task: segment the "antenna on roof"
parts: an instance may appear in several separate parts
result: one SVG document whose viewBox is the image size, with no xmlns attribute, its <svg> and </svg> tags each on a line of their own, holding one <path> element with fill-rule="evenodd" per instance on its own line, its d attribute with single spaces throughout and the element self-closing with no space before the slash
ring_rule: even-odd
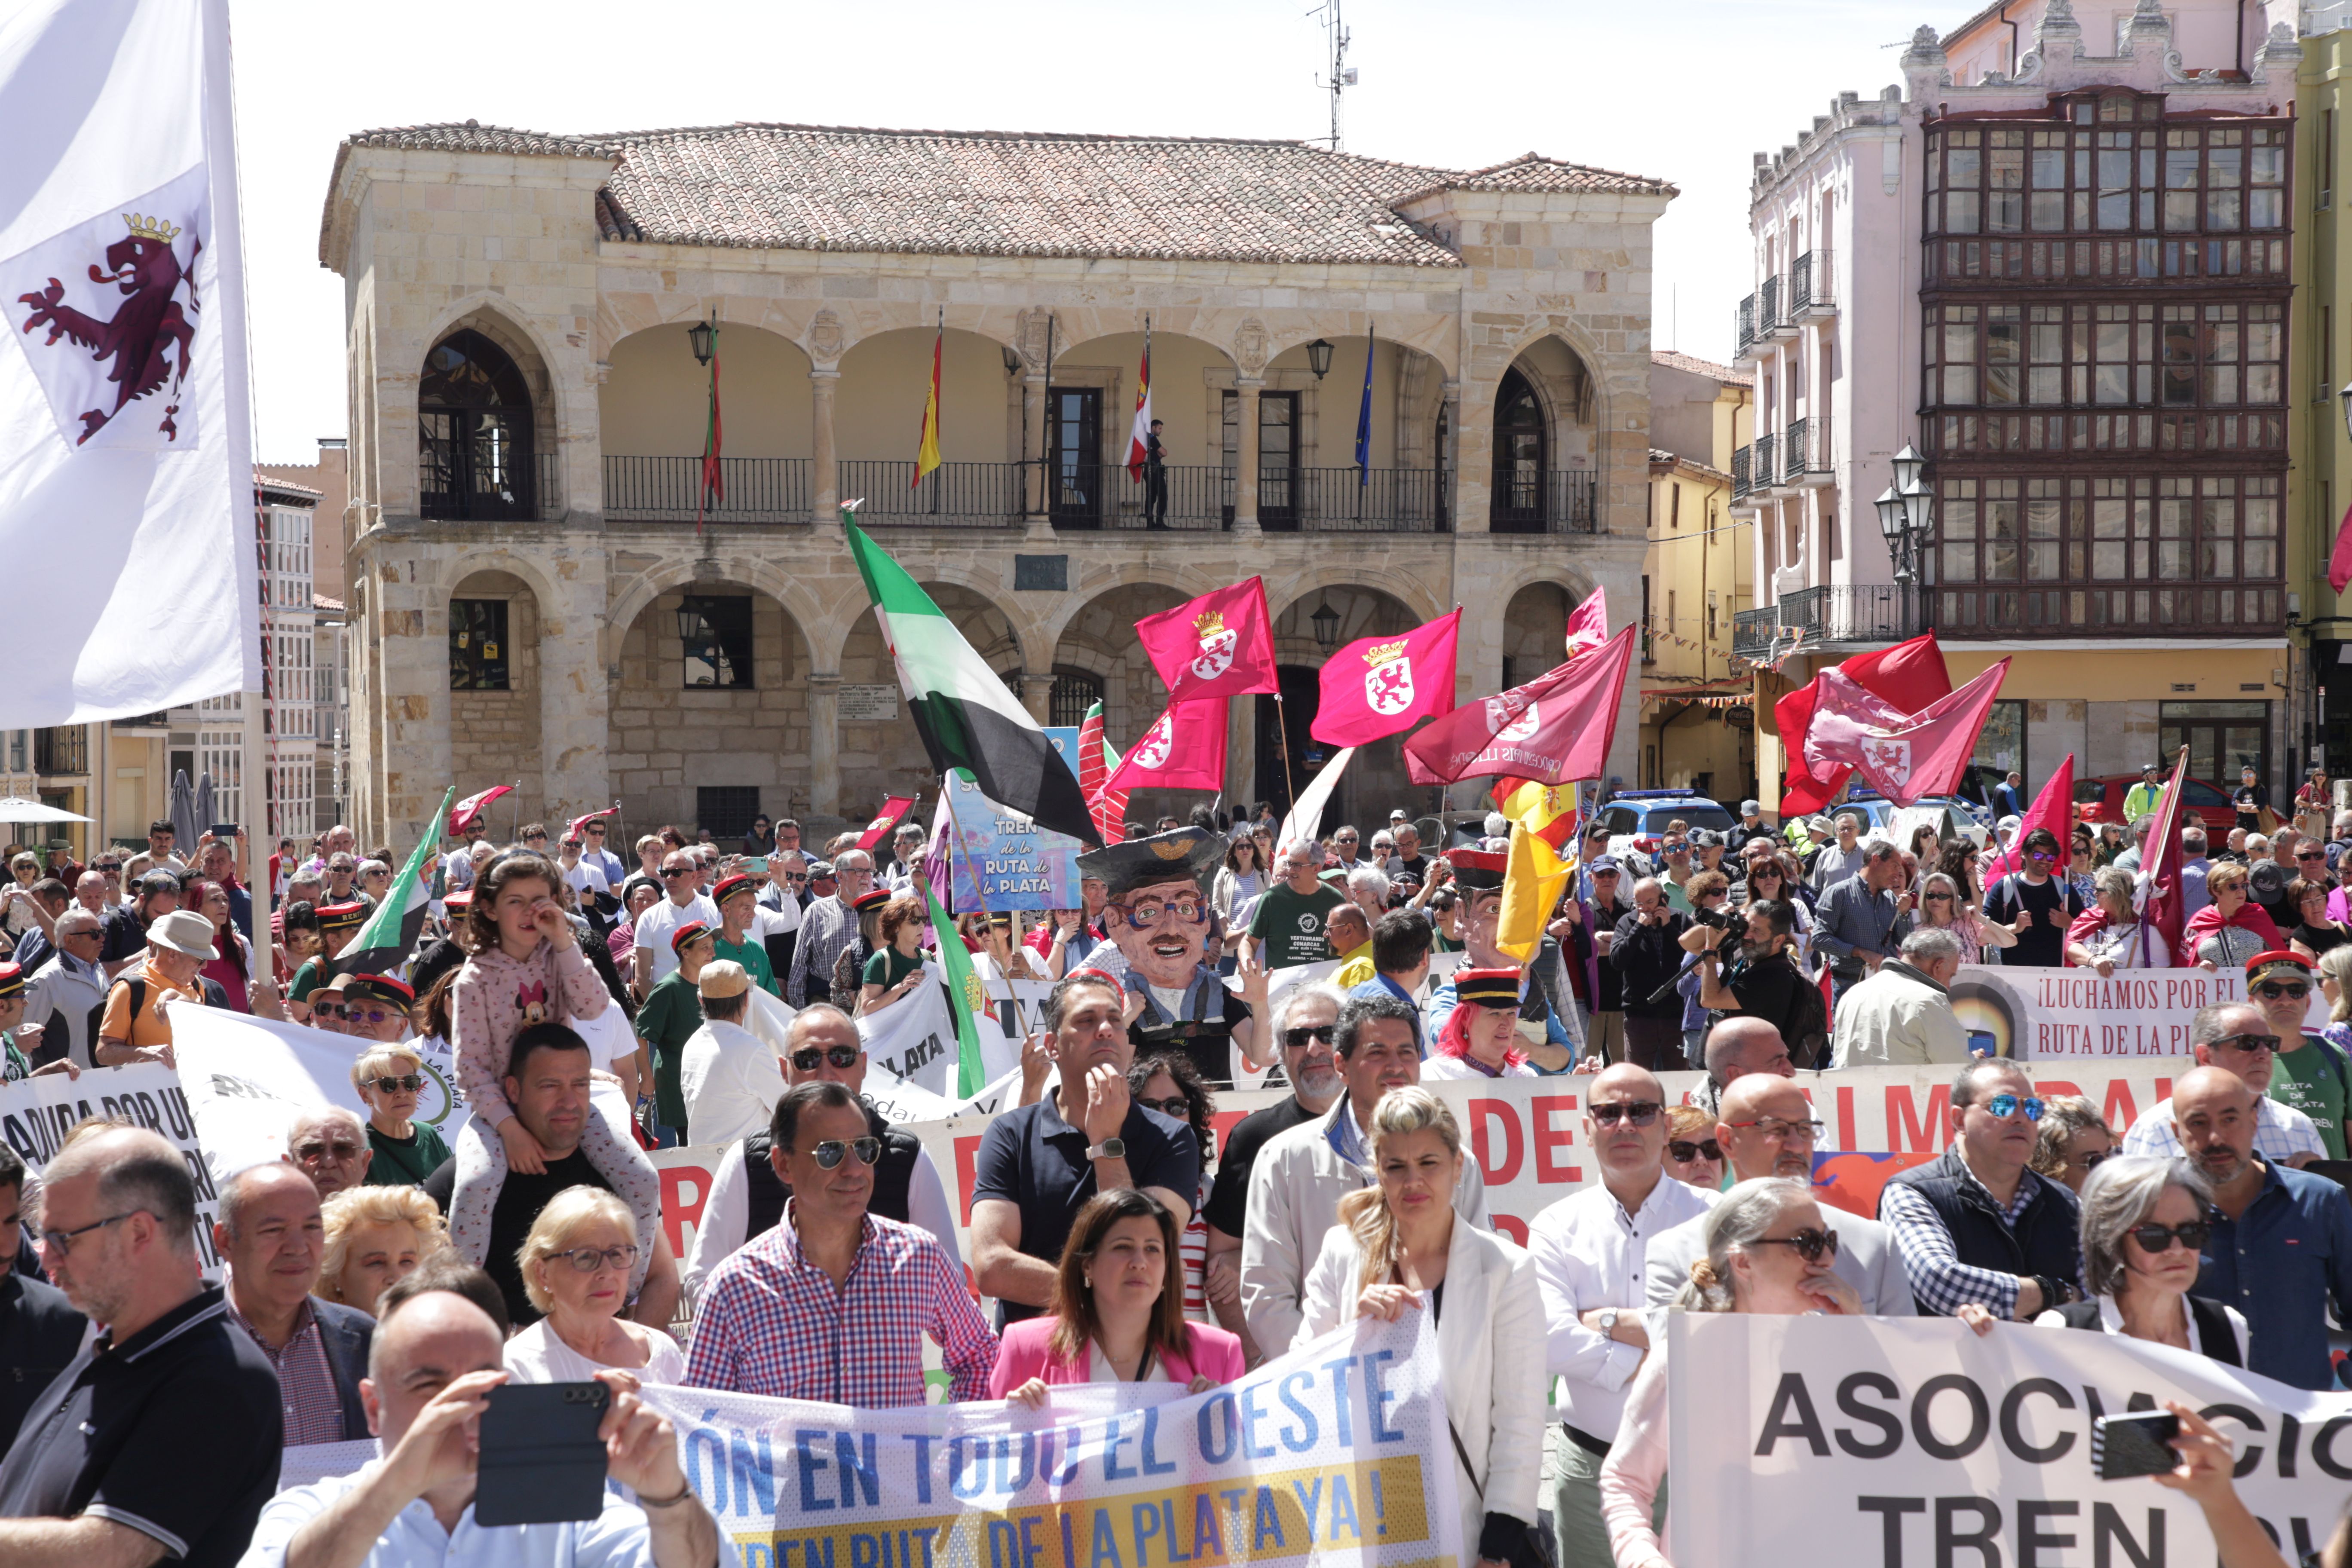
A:
<svg viewBox="0 0 2352 1568">
<path fill-rule="evenodd" d="M 1329 42 L 1328 77 L 1319 84 L 1328 93 L 1329 100 L 1329 146 L 1334 153 L 1342 150 L 1343 122 L 1342 90 L 1358 84 L 1358 71 L 1343 62 L 1351 38 L 1342 21 L 1341 0 L 1327 0 L 1311 14 L 1320 15 Z"/>
</svg>

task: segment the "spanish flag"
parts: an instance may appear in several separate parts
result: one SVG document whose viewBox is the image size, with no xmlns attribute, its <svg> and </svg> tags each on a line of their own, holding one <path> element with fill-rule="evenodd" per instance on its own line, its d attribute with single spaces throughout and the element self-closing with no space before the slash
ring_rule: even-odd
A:
<svg viewBox="0 0 2352 1568">
<path fill-rule="evenodd" d="M 1502 900 L 1497 918 L 1495 945 L 1524 963 L 1534 956 L 1571 870 L 1544 839 L 1522 826 L 1515 826 L 1511 838 Z"/>
<path fill-rule="evenodd" d="M 1574 828 L 1578 792 L 1575 784 L 1548 785 L 1519 778 L 1506 777 L 1496 782 L 1489 797 L 1498 812 L 1540 838 L 1554 850 L 1564 849 Z"/>
<path fill-rule="evenodd" d="M 929 386 L 914 475 L 910 489 L 919 488 L 925 478 L 941 466 L 939 441 L 939 428 L 943 339 L 943 310 L 938 334 L 935 339 L 934 358 Z"/>
</svg>

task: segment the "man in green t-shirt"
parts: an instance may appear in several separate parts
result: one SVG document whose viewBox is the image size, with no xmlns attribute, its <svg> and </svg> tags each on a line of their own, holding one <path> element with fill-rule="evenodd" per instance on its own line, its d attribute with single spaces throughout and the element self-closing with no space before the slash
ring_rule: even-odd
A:
<svg viewBox="0 0 2352 1568">
<path fill-rule="evenodd" d="M 739 872 L 723 877 L 712 888 L 711 897 L 720 915 L 721 926 L 716 936 L 716 957 L 739 963 L 756 985 L 781 998 L 781 994 L 762 940 L 751 930 L 757 915 L 759 885 L 750 875 Z"/>
<path fill-rule="evenodd" d="M 635 1020 L 635 1030 L 654 1058 L 655 1115 L 659 1147 L 676 1147 L 683 1142 L 688 1119 L 680 1076 L 684 1046 L 704 1023 L 698 984 L 703 967 L 714 959 L 716 932 L 701 921 L 689 921 L 672 932 L 671 944 L 679 964 L 651 987 Z"/>
<path fill-rule="evenodd" d="M 1247 935 L 1261 944 L 1265 967 L 1275 970 L 1318 962 L 1332 956 L 1324 932 L 1325 912 L 1346 900 L 1342 895 L 1319 882 L 1318 872 L 1318 853 L 1311 844 L 1297 844 L 1286 849 L 1282 864 L 1285 880 L 1267 890 L 1259 903 Z"/>
<path fill-rule="evenodd" d="M 2309 961 L 2288 950 L 2258 953 L 2247 966 L 2247 994 L 2280 1042 L 2278 1059 L 2267 1090 L 2271 1098 L 2311 1116 L 2331 1161 L 2347 1159 L 2347 1114 L 2352 1110 L 2352 1076 L 2342 1052 L 2319 1037 L 2303 1032 L 2314 981 Z"/>
</svg>

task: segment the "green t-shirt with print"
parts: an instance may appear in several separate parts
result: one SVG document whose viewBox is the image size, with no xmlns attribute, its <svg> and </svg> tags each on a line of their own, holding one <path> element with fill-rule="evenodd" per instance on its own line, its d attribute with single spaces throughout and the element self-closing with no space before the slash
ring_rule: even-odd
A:
<svg viewBox="0 0 2352 1568">
<path fill-rule="evenodd" d="M 1303 896 L 1285 884 L 1276 884 L 1262 897 L 1247 934 L 1265 942 L 1267 968 L 1276 970 L 1321 961 L 1332 956 L 1324 931 L 1326 911 L 1348 900 L 1333 889 L 1321 886 Z"/>
<path fill-rule="evenodd" d="M 755 938 L 740 945 L 729 942 L 721 932 L 715 940 L 715 958 L 735 962 L 744 968 L 753 984 L 779 998 L 782 994 L 763 944 Z"/>
<path fill-rule="evenodd" d="M 2305 1112 L 2316 1124 L 2329 1159 L 2340 1161 L 2347 1158 L 2344 1125 L 2347 1108 L 2346 1086 L 2347 1075 L 2344 1058 L 2322 1040 L 2307 1037 L 2302 1048 L 2279 1053 L 2268 1091 L 2271 1099 Z"/>
</svg>

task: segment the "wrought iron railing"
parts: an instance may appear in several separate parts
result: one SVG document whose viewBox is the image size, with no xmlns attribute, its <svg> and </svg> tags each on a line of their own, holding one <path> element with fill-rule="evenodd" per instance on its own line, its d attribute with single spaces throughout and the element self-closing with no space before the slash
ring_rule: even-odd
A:
<svg viewBox="0 0 2352 1568">
<path fill-rule="evenodd" d="M 1834 302 L 1832 272 L 1832 253 L 1827 251 L 1807 252 L 1792 262 L 1789 275 L 1788 310 L 1791 317 L 1831 308 Z"/>
<path fill-rule="evenodd" d="M 853 459 L 838 463 L 840 494 L 845 499 L 864 498 L 857 514 L 861 526 L 987 528 L 1021 525 L 1025 508 L 1024 479 L 1027 466 L 1020 463 L 945 462 L 915 484 L 916 464 L 911 460 Z"/>
<path fill-rule="evenodd" d="M 1438 532 L 1444 514 L 1440 494 L 1441 470 L 1423 468 L 1359 468 L 1351 467 L 1265 470 L 1260 474 L 1258 517 L 1264 531 L 1419 532 Z"/>
<path fill-rule="evenodd" d="M 1597 531 L 1597 472 L 1590 469 L 1558 469 L 1525 478 L 1497 474 L 1490 513 L 1490 531 L 1496 533 L 1590 533 Z"/>
<path fill-rule="evenodd" d="M 1756 296 L 1752 293 L 1741 300 L 1737 309 L 1735 335 L 1736 339 L 1736 355 L 1746 351 L 1754 342 L 1756 335 Z"/>
<path fill-rule="evenodd" d="M 1783 279 L 1777 275 L 1763 280 L 1758 295 L 1759 306 L 1756 325 L 1757 335 L 1761 337 L 1776 331 L 1784 322 L 1781 309 Z"/>
<path fill-rule="evenodd" d="M 1780 628 L 1779 610 L 1777 606 L 1769 606 L 1734 611 L 1732 649 L 1736 656 L 1751 658 L 1762 658 L 1769 653 Z"/>
<path fill-rule="evenodd" d="M 719 491 L 704 501 L 703 459 L 699 457 L 606 455 L 603 460 L 604 510 L 608 520 L 692 523 L 699 514 L 712 523 L 800 523 L 809 521 L 811 461 L 802 458 L 721 458 Z"/>
<path fill-rule="evenodd" d="M 1731 461 L 1732 498 L 1735 501 L 1746 499 L 1752 492 L 1752 447 L 1743 446 L 1734 451 Z"/>
<path fill-rule="evenodd" d="M 1054 479 L 1053 525 L 1067 531 L 1133 531 L 1162 526 L 1172 531 L 1215 531 L 1229 526 L 1233 514 L 1234 484 L 1232 471 L 1216 465 L 1168 465 L 1156 489 L 1150 475 L 1134 479 L 1124 465 L 1051 463 L 1048 470 Z"/>
<path fill-rule="evenodd" d="M 1751 476 L 1755 489 L 1761 491 L 1777 488 L 1780 481 L 1780 473 L 1777 464 L 1778 445 L 1774 436 L 1769 433 L 1757 436 L 1752 444 Z"/>
<path fill-rule="evenodd" d="M 1818 585 L 1780 595 L 1779 602 L 1780 625 L 1784 634 L 1802 627 L 1804 634 L 1802 646 L 1900 641 L 1920 634 L 1928 623 L 1928 593 L 1925 589 L 1895 584 Z"/>
</svg>

